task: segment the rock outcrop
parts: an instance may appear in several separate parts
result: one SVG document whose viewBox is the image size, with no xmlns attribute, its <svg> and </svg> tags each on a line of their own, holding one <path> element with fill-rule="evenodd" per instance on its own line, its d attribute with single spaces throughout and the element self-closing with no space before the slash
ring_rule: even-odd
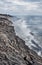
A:
<svg viewBox="0 0 42 65">
<path fill-rule="evenodd" d="M 9 14 L 8 16 L 4 15 L 1 15 L 0 18 L 0 65 L 42 65 L 42 58 L 37 55 L 33 50 L 29 49 L 30 48 L 25 45 L 25 41 L 18 37 L 15 32 L 14 27 L 13 25 L 12 27 L 12 23 L 9 18 Z M 5 17 L 2 17 L 3 16 Z"/>
</svg>

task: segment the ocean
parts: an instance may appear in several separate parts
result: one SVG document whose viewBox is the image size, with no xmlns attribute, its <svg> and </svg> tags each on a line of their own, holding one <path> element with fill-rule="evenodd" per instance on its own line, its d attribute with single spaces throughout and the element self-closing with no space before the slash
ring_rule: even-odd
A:
<svg viewBox="0 0 42 65">
<path fill-rule="evenodd" d="M 15 28 L 16 35 L 17 35 L 24 40 L 25 40 L 25 44 L 31 49 L 35 51 L 39 56 L 42 56 L 42 16 L 30 15 L 32 16 L 29 15 L 27 16 L 20 17 L 16 17 L 14 16 L 12 21 L 13 21 L 14 28 Z"/>
</svg>

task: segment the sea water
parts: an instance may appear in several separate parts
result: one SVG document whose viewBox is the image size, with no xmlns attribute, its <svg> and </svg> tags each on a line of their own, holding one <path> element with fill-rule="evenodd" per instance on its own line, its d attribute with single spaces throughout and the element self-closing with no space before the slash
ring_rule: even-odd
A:
<svg viewBox="0 0 42 65">
<path fill-rule="evenodd" d="M 42 56 L 42 16 L 34 16 L 30 15 L 32 16 L 26 16 L 18 18 L 14 18 L 13 16 L 13 22 L 15 29 L 15 31 L 18 36 L 24 40 L 25 40 L 25 44 L 35 51 L 38 55 Z"/>
</svg>

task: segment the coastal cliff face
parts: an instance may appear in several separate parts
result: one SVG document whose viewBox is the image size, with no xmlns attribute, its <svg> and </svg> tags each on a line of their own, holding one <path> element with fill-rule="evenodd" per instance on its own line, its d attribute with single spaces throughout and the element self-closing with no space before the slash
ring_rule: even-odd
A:
<svg viewBox="0 0 42 65">
<path fill-rule="evenodd" d="M 0 15 L 0 65 L 42 65 L 42 58 L 38 56 L 35 52 L 30 49 L 28 49 L 30 48 L 25 45 L 25 41 L 18 37 L 15 32 L 14 27 L 12 24 L 12 23 L 9 18 L 12 16 L 6 15 Z"/>
</svg>

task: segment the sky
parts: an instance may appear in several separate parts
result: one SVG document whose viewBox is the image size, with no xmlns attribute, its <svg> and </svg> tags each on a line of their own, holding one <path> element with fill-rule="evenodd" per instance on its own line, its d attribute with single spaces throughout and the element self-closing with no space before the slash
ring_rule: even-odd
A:
<svg viewBox="0 0 42 65">
<path fill-rule="evenodd" d="M 0 13 L 10 14 L 15 15 L 42 15 L 42 0 L 0 0 Z"/>
</svg>

